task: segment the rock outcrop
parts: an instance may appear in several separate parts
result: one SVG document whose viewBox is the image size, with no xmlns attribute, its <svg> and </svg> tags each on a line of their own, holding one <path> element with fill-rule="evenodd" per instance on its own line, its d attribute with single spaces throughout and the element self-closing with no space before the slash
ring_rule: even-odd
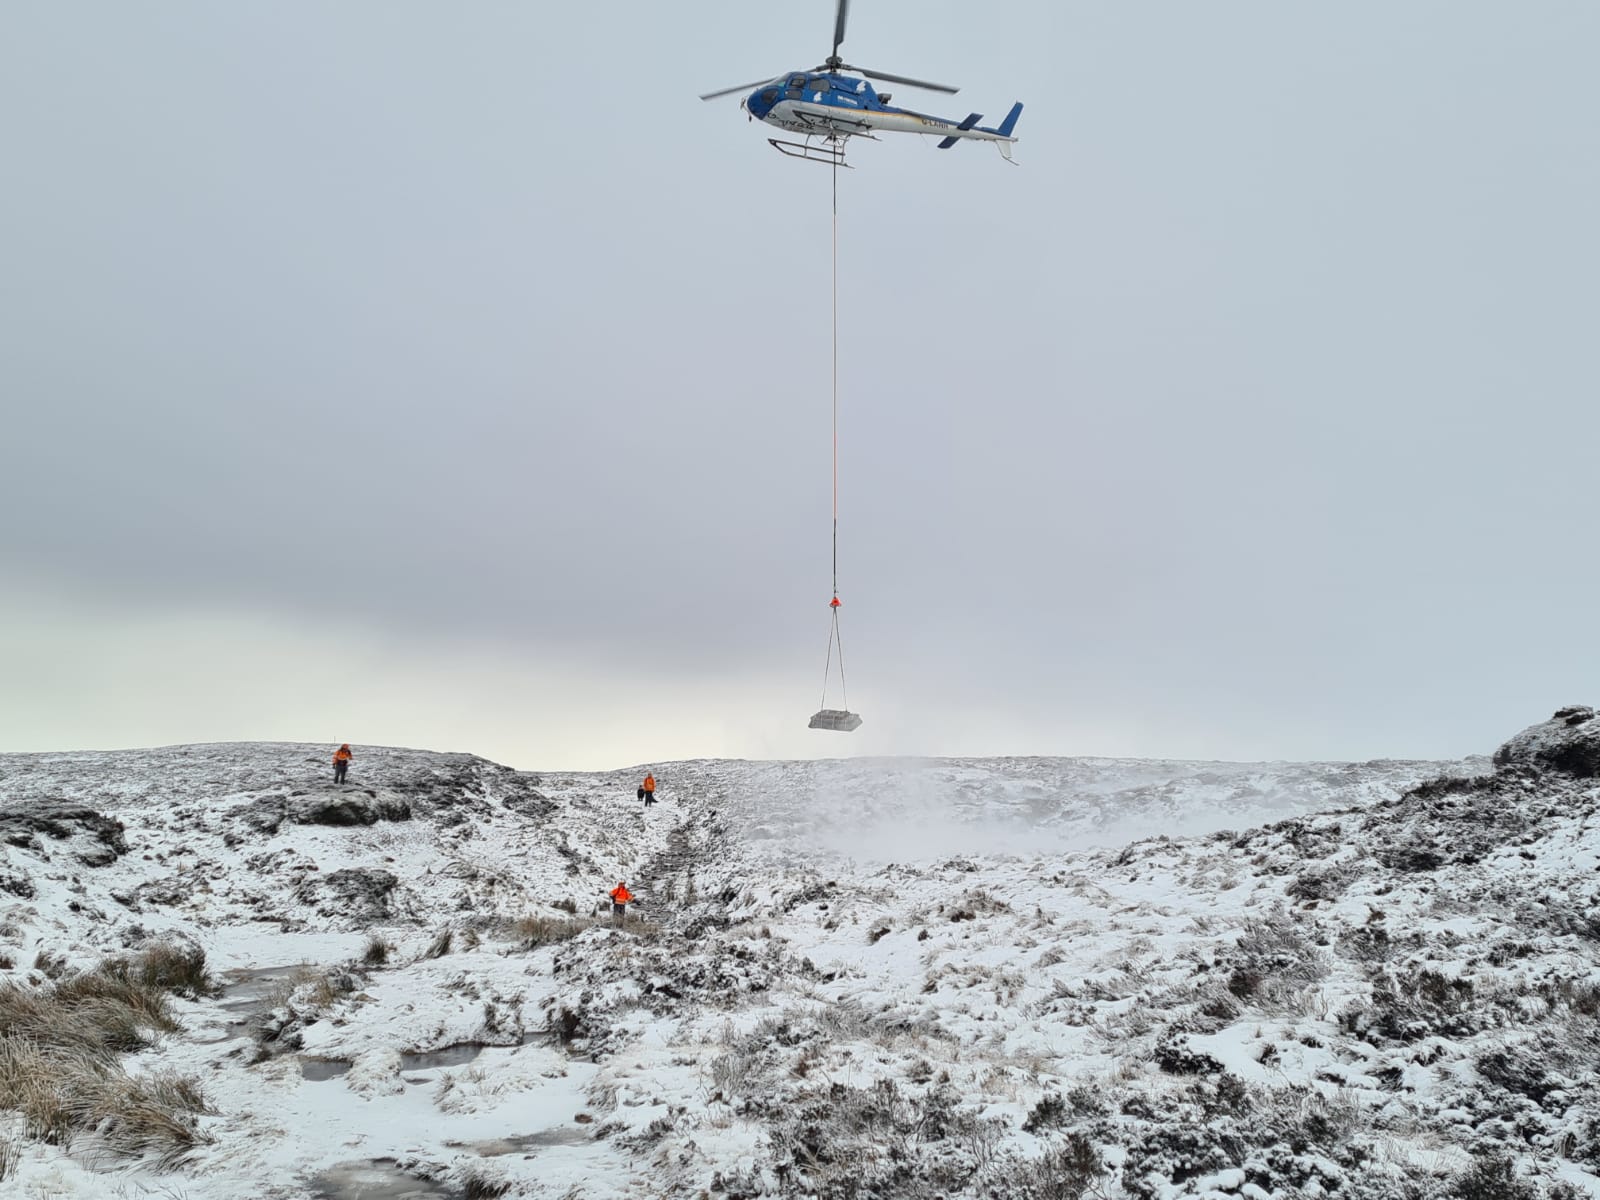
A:
<svg viewBox="0 0 1600 1200">
<path fill-rule="evenodd" d="M 1583 779 L 1600 777 L 1600 724 L 1595 709 L 1588 706 L 1574 705 L 1558 709 L 1550 719 L 1522 731 L 1507 741 L 1495 752 L 1493 761 L 1497 768 L 1505 769 L 1520 766 L 1549 769 Z"/>
<path fill-rule="evenodd" d="M 313 906 L 323 917 L 342 918 L 355 928 L 363 927 L 369 922 L 387 917 L 391 914 L 392 903 L 391 898 L 398 884 L 397 876 L 391 871 L 366 868 L 349 868 L 322 875 L 312 875 L 303 880 L 296 889 L 296 899 Z"/>
<path fill-rule="evenodd" d="M 43 851 L 45 847 L 39 840 L 40 836 L 59 842 L 69 842 L 71 853 L 84 865 L 94 867 L 109 865 L 128 850 L 122 823 L 85 806 L 58 800 L 46 800 L 0 808 L 0 841 L 20 848 Z"/>
</svg>

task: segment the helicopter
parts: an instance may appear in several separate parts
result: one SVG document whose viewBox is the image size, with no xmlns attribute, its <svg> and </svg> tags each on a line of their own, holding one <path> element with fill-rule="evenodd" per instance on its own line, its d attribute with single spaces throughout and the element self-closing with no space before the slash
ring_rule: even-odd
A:
<svg viewBox="0 0 1600 1200">
<path fill-rule="evenodd" d="M 846 64 L 838 54 L 845 35 L 850 0 L 837 0 L 832 54 L 819 66 L 702 94 L 701 100 L 711 100 L 749 90 L 740 104 L 751 117 L 804 137 L 803 143 L 768 137 L 769 144 L 788 157 L 845 167 L 845 146 L 851 136 L 877 140 L 880 132 L 909 133 L 940 137 L 938 149 L 950 149 L 963 139 L 993 142 L 1007 161 L 1012 161 L 1013 132 L 1023 107 L 1018 101 L 996 128 L 978 125 L 983 116 L 975 112 L 960 120 L 951 120 L 890 105 L 891 94 L 878 92 L 875 80 L 951 94 L 958 88 Z M 855 72 L 867 78 L 856 78 L 844 72 Z"/>
</svg>

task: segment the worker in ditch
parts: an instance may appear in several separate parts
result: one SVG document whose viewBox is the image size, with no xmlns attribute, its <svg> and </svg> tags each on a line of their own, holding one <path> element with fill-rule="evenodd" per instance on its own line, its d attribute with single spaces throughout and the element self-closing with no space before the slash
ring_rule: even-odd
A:
<svg viewBox="0 0 1600 1200">
<path fill-rule="evenodd" d="M 612 911 L 615 924 L 621 925 L 625 919 L 626 905 L 634 900 L 634 896 L 627 888 L 625 882 L 619 881 L 618 885 L 608 893 L 612 901 Z"/>
<path fill-rule="evenodd" d="M 653 772 L 648 772 L 638 790 L 638 798 L 643 801 L 646 808 L 656 803 L 655 797 L 656 783 Z"/>
<path fill-rule="evenodd" d="M 344 743 L 333 753 L 334 779 L 336 784 L 345 782 L 346 777 L 350 763 L 353 757 L 349 743 Z"/>
</svg>

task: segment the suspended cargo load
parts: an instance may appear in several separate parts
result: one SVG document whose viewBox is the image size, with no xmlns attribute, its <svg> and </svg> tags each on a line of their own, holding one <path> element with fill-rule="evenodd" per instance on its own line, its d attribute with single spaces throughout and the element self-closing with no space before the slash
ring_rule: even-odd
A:
<svg viewBox="0 0 1600 1200">
<path fill-rule="evenodd" d="M 810 718 L 808 728 L 845 732 L 853 731 L 863 723 L 859 714 L 839 709 L 821 709 Z"/>
</svg>

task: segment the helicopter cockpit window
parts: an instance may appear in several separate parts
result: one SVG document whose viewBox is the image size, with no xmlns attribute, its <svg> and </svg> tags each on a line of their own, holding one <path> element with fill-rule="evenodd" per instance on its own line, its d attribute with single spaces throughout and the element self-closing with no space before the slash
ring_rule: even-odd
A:
<svg viewBox="0 0 1600 1200">
<path fill-rule="evenodd" d="M 810 91 L 827 91 L 831 89 L 831 80 L 826 76 L 817 76 L 809 79 L 807 85 Z"/>
<path fill-rule="evenodd" d="M 769 105 L 776 103 L 778 98 L 778 91 L 770 88 L 761 93 L 760 100 Z"/>
<path fill-rule="evenodd" d="M 786 87 L 792 91 L 797 91 L 805 89 L 806 85 L 806 80 L 804 76 L 797 75 L 790 77 L 786 82 Z"/>
</svg>

